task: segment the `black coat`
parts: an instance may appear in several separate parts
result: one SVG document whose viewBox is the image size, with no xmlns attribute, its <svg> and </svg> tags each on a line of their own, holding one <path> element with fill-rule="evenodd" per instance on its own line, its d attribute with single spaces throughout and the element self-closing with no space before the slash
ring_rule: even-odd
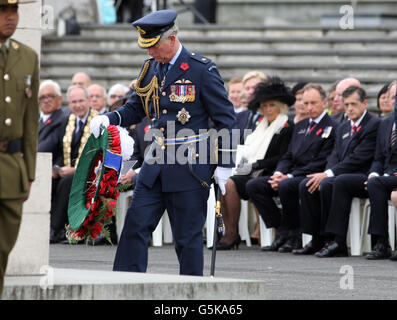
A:
<svg viewBox="0 0 397 320">
<path fill-rule="evenodd" d="M 49 118 L 45 123 L 40 123 L 39 125 L 38 148 L 38 152 L 51 152 L 53 156 L 52 160 L 53 164 L 60 161 L 59 160 L 62 155 L 62 144 L 60 143 L 64 130 L 63 124 L 65 120 L 66 116 L 62 109 L 57 109 Z"/>
<path fill-rule="evenodd" d="M 334 144 L 336 123 L 326 114 L 325 115 L 311 133 L 305 134 L 309 125 L 309 117 L 298 122 L 295 126 L 291 141 L 287 152 L 282 158 L 278 164 L 276 171 L 280 171 L 284 174 L 291 174 L 294 176 L 304 176 L 313 173 L 323 171 L 327 161 L 327 158 L 331 152 Z M 330 134 L 323 134 L 327 132 Z"/>
<path fill-rule="evenodd" d="M 347 173 L 362 173 L 366 174 L 369 170 L 375 154 L 376 140 L 377 133 L 380 121 L 379 117 L 372 115 L 368 111 L 360 123 L 358 132 L 355 132 L 351 137 L 351 126 L 350 121 L 343 122 L 337 129 L 334 148 L 327 162 L 326 169 L 331 169 L 335 175 Z"/>
<path fill-rule="evenodd" d="M 292 135 L 294 127 L 294 123 L 288 119 L 284 128 L 283 128 L 278 132 L 274 134 L 270 142 L 264 158 L 252 164 L 252 170 L 258 170 L 263 169 L 262 175 L 268 175 L 273 173 L 276 167 L 279 160 L 286 152 L 288 148 Z"/>
<path fill-rule="evenodd" d="M 145 152 L 147 148 L 151 143 L 152 139 L 148 140 L 147 138 L 145 141 L 145 135 L 148 130 L 152 127 L 152 121 L 145 117 L 140 123 L 136 125 L 136 128 L 132 131 L 131 136 L 134 140 L 134 151 L 131 160 L 135 160 L 138 162 L 134 165 L 134 169 L 140 168 L 142 165 L 144 160 Z"/>
<path fill-rule="evenodd" d="M 383 175 L 385 173 L 392 175 L 397 171 L 397 143 L 394 144 L 392 148 L 390 145 L 390 139 L 393 126 L 394 122 L 394 113 L 388 117 L 381 121 L 378 131 L 377 136 L 377 141 L 375 155 L 374 160 L 368 173 L 375 172 L 379 174 L 379 175 Z"/>
</svg>

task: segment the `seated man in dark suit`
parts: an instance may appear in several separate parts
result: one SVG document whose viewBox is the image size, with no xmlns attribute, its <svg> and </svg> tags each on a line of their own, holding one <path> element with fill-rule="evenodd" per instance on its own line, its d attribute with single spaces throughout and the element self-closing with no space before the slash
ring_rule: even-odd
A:
<svg viewBox="0 0 397 320">
<path fill-rule="evenodd" d="M 65 115 L 61 108 L 62 102 L 62 97 L 61 90 L 58 84 L 51 80 L 46 80 L 41 83 L 39 90 L 40 119 L 39 124 L 38 152 L 52 152 L 52 160 L 53 164 L 59 161 L 59 157 L 61 157 L 62 147 L 58 140 L 63 133 L 62 125 L 66 116 Z"/>
<path fill-rule="evenodd" d="M 308 83 L 303 90 L 303 100 L 309 111 L 309 118 L 299 121 L 295 126 L 290 144 L 287 153 L 281 158 L 273 175 L 254 179 L 249 181 L 246 186 L 247 192 L 251 200 L 259 212 L 268 228 L 277 228 L 277 237 L 270 247 L 263 249 L 268 251 L 290 252 L 294 249 L 301 247 L 299 200 L 299 184 L 308 174 L 323 170 L 334 143 L 334 134 L 336 125 L 327 114 L 325 109 L 327 104 L 326 93 L 321 86 Z M 273 198 L 279 196 L 283 210 L 282 215 Z"/>
<path fill-rule="evenodd" d="M 361 87 L 361 85 L 360 81 L 354 78 L 346 78 L 339 81 L 335 88 L 334 107 L 337 113 L 332 114 L 331 117 L 333 120 L 339 124 L 342 123 L 348 119 L 342 97 L 343 92 L 349 87 L 354 85 L 355 86 Z"/>
<path fill-rule="evenodd" d="M 350 120 L 343 123 L 337 129 L 334 148 L 327 162 L 326 171 L 307 176 L 300 186 L 302 222 L 302 232 L 313 235 L 312 241 L 301 250 L 294 251 L 298 254 L 314 254 L 318 257 L 329 257 L 339 255 L 347 256 L 346 236 L 349 218 L 351 201 L 354 196 L 365 196 L 360 191 L 373 160 L 377 133 L 380 121 L 378 117 L 371 114 L 367 111 L 367 102 L 365 90 L 356 86 L 351 86 L 344 91 L 342 95 L 347 114 Z M 358 184 L 359 187 L 357 193 L 353 191 Z M 334 237 L 334 241 L 329 241 Z"/>
<path fill-rule="evenodd" d="M 391 253 L 388 231 L 388 201 L 390 198 L 391 192 L 397 188 L 397 159 L 396 110 L 397 106 L 395 102 L 394 109 L 394 113 L 383 120 L 379 127 L 375 157 L 374 161 L 371 167 L 367 184 L 368 194 L 370 201 L 371 212 L 368 233 L 372 235 L 372 239 L 375 243 L 373 251 L 367 255 L 367 259 L 375 260 L 380 259 L 385 259 L 389 258 L 395 261 L 397 260 L 397 252 Z M 396 87 L 397 81 L 394 81 L 389 87 L 389 93 L 390 97 L 394 102 L 396 93 Z"/>
<path fill-rule="evenodd" d="M 80 156 L 91 133 L 89 123 L 94 116 L 99 112 L 89 108 L 88 95 L 88 91 L 83 87 L 71 85 L 68 89 L 67 94 L 68 104 L 72 112 L 65 120 L 63 124 L 63 133 L 60 143 L 62 146 L 62 156 L 58 163 L 59 169 L 54 174 L 59 180 L 55 194 L 54 206 L 51 209 L 51 226 L 50 243 L 57 243 L 66 240 L 65 233 L 65 226 L 68 220 L 68 213 L 67 215 L 69 197 L 74 175 Z"/>
<path fill-rule="evenodd" d="M 62 155 L 62 145 L 60 142 L 64 129 L 63 124 L 66 116 L 61 108 L 62 102 L 62 96 L 60 86 L 55 82 L 51 80 L 44 80 L 39 87 L 39 96 L 40 116 L 38 142 L 38 152 L 48 152 L 52 153 L 52 164 L 60 163 L 59 162 Z M 51 200 L 53 205 L 55 198 L 55 192 L 59 179 L 52 179 L 52 195 Z M 55 178 L 56 174 L 53 174 L 53 178 Z"/>
</svg>

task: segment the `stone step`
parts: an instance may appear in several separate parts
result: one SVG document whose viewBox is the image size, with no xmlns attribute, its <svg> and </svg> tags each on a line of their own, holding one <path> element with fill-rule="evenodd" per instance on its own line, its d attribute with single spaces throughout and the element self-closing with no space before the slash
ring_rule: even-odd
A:
<svg viewBox="0 0 397 320">
<path fill-rule="evenodd" d="M 302 72 L 309 72 L 313 74 L 326 75 L 347 73 L 350 74 L 354 73 L 363 76 L 371 74 L 375 71 L 377 75 L 391 75 L 397 71 L 397 64 L 381 62 L 377 63 L 363 63 L 359 62 L 343 63 L 339 63 L 331 62 L 326 64 L 322 63 L 308 62 L 297 63 L 289 62 L 280 63 L 270 62 L 247 61 L 241 62 L 233 62 L 219 61 L 217 64 L 218 67 L 225 75 L 229 72 L 242 74 L 254 69 L 259 69 L 265 72 L 273 72 L 276 70 L 279 72 L 287 72 L 291 75 L 296 75 Z M 58 60 L 54 61 L 46 60 L 41 60 L 41 70 L 44 72 L 51 72 L 55 70 L 59 72 L 76 72 L 83 69 L 88 73 L 98 72 L 109 73 L 126 74 L 130 75 L 132 70 L 137 73 L 142 65 L 142 61 L 116 60 L 109 60 L 93 61 L 89 60 L 81 61 L 66 61 Z"/>
<path fill-rule="evenodd" d="M 231 49 L 229 50 L 205 50 L 199 51 L 200 54 L 210 59 L 218 64 L 223 62 L 240 64 L 249 61 L 254 61 L 257 63 L 267 63 L 271 62 L 280 63 L 305 63 L 309 62 L 325 64 L 330 63 L 337 63 L 348 64 L 358 62 L 372 64 L 377 63 L 381 57 L 383 63 L 394 64 L 397 57 L 397 50 L 389 50 L 379 55 L 374 50 L 366 51 L 361 51 L 353 50 L 344 54 L 339 50 L 332 51 L 328 50 L 308 51 L 310 50 L 239 50 Z M 141 64 L 145 59 L 149 58 L 146 51 L 125 49 L 116 51 L 111 49 L 83 49 L 76 51 L 71 49 L 65 50 L 59 49 L 42 51 L 41 61 L 74 61 L 78 62 L 93 61 L 126 61 L 133 63 Z"/>
<path fill-rule="evenodd" d="M 204 49 L 234 49 L 243 47 L 246 49 L 287 49 L 294 50 L 299 49 L 303 50 L 322 49 L 369 49 L 376 50 L 381 45 L 383 50 L 391 50 L 397 48 L 397 36 L 381 36 L 377 37 L 365 36 L 358 37 L 354 36 L 336 37 L 295 37 L 291 36 L 281 37 L 273 36 L 269 37 L 253 36 L 240 36 L 228 35 L 230 36 L 208 37 L 191 37 L 187 38 L 181 37 L 182 43 L 191 50 Z M 124 49 L 138 49 L 136 36 L 127 37 L 105 36 L 100 37 L 84 36 L 66 36 L 61 38 L 53 36 L 48 36 L 43 38 L 43 47 L 47 48 L 51 48 L 55 47 L 60 48 L 78 49 L 85 48 L 109 48 L 117 50 Z"/>
<path fill-rule="evenodd" d="M 2 299 L 7 300 L 178 300 L 199 300 L 203 299 L 210 300 L 232 300 L 236 299 L 243 300 L 259 300 L 264 299 L 266 291 L 266 282 L 264 281 L 189 276 L 124 272 L 66 269 L 59 269 L 49 268 L 47 275 L 6 277 Z"/>
<path fill-rule="evenodd" d="M 198 36 L 213 37 L 229 36 L 231 33 L 235 36 L 277 36 L 306 36 L 321 37 L 344 36 L 392 36 L 397 34 L 397 26 L 363 27 L 356 27 L 353 29 L 343 29 L 337 27 L 318 25 L 298 25 L 294 24 L 290 25 L 251 25 L 247 26 L 241 25 L 228 25 L 211 24 L 207 25 L 185 25 L 180 27 L 179 36 L 185 38 Z M 129 37 L 137 34 L 136 29 L 129 24 L 99 25 L 101 24 L 83 24 L 81 27 L 81 36 L 104 36 Z"/>
</svg>

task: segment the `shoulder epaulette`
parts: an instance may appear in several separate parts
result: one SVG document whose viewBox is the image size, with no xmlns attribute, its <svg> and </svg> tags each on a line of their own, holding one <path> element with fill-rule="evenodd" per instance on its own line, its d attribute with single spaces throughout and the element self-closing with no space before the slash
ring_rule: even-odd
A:
<svg viewBox="0 0 397 320">
<path fill-rule="evenodd" d="M 191 53 L 191 58 L 200 62 L 204 64 L 207 64 L 212 61 L 208 58 L 207 58 L 195 53 Z"/>
</svg>

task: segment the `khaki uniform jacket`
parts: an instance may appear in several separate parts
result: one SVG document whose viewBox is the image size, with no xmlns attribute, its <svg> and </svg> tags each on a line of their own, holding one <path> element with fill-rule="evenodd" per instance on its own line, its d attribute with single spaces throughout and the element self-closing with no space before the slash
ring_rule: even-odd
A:
<svg viewBox="0 0 397 320">
<path fill-rule="evenodd" d="M 19 199 L 24 198 L 27 194 L 29 182 L 34 180 L 35 176 L 35 168 L 38 134 L 39 107 L 38 102 L 39 68 L 38 57 L 35 51 L 25 45 L 14 40 L 11 40 L 6 61 L 0 51 L 0 141 L 7 141 L 15 139 L 21 139 L 21 152 L 17 152 L 12 154 L 8 153 L 0 152 L 0 199 Z"/>
</svg>

